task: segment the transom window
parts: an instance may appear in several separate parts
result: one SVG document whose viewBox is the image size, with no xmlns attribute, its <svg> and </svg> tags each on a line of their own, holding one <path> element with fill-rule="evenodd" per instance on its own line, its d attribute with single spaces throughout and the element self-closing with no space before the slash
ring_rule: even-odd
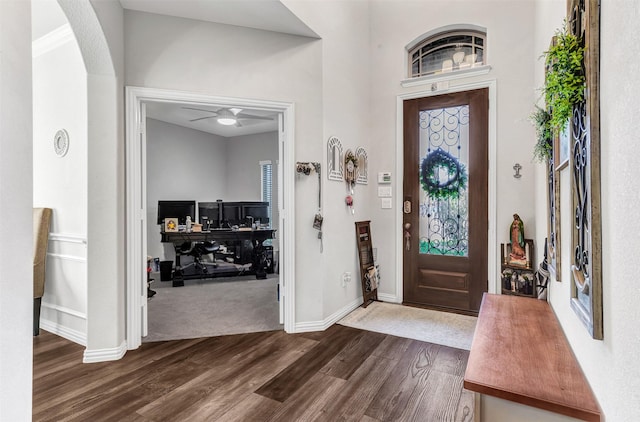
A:
<svg viewBox="0 0 640 422">
<path fill-rule="evenodd" d="M 409 51 L 409 77 L 413 78 L 455 71 L 484 65 L 486 34 L 476 31 L 465 30 L 463 31 L 448 31 L 428 38 Z"/>
</svg>

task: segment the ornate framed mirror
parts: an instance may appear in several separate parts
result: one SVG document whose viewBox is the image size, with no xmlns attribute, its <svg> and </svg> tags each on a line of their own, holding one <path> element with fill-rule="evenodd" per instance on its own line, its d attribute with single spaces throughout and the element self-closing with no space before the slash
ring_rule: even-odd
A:
<svg viewBox="0 0 640 422">
<path fill-rule="evenodd" d="M 358 164 L 356 171 L 356 183 L 361 184 L 368 184 L 368 159 L 366 150 L 362 147 L 357 147 L 355 154 Z"/>
<path fill-rule="evenodd" d="M 342 145 L 340 141 L 337 137 L 333 136 L 329 138 L 327 145 L 327 164 L 328 172 L 327 170 L 328 179 L 331 180 L 342 181 L 344 176 L 343 175 L 343 149 Z"/>
</svg>

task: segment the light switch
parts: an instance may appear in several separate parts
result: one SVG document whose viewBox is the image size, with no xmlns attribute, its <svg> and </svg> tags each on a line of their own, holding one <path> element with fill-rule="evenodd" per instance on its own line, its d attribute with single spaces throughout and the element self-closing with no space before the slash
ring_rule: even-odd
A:
<svg viewBox="0 0 640 422">
<path fill-rule="evenodd" d="M 381 208 L 384 209 L 391 209 L 392 207 L 392 198 L 381 198 Z"/>
<path fill-rule="evenodd" d="M 392 197 L 392 187 L 390 186 L 379 186 L 378 189 L 378 197 L 384 198 L 391 197 Z"/>
</svg>

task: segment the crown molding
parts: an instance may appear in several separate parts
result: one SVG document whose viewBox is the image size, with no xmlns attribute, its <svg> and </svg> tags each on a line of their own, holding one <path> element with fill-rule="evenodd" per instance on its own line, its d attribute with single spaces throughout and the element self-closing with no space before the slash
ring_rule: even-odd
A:
<svg viewBox="0 0 640 422">
<path fill-rule="evenodd" d="M 61 46 L 73 40 L 74 40 L 74 34 L 69 24 L 67 23 L 32 42 L 32 58 L 36 58 Z"/>
</svg>

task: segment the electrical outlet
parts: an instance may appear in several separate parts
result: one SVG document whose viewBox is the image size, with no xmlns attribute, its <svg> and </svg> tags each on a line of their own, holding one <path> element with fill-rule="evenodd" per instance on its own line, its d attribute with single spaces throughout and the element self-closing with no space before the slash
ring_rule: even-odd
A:
<svg viewBox="0 0 640 422">
<path fill-rule="evenodd" d="M 342 287 L 346 287 L 346 283 L 351 282 L 351 272 L 344 272 L 342 276 Z"/>
</svg>

